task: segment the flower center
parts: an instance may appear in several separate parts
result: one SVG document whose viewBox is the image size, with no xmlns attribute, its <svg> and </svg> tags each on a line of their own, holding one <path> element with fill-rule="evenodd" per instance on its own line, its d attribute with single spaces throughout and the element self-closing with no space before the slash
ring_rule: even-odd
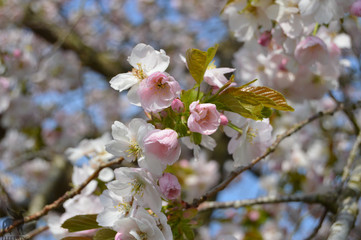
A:
<svg viewBox="0 0 361 240">
<path fill-rule="evenodd" d="M 141 149 L 140 147 L 135 140 L 132 140 L 128 150 L 126 150 L 127 154 L 127 158 L 128 156 L 129 158 L 133 156 L 134 158 L 134 160 L 138 158 L 138 156 L 140 156 Z"/>
<path fill-rule="evenodd" d="M 137 177 L 131 182 L 130 183 L 132 187 L 132 193 L 135 195 L 139 194 L 141 198 L 143 195 L 146 184 L 145 183 L 141 178 Z"/>
<path fill-rule="evenodd" d="M 138 63 L 138 69 L 134 68 L 132 70 L 132 74 L 140 80 L 140 81 L 146 78 L 147 78 L 147 76 L 142 68 L 141 64 Z"/>
<path fill-rule="evenodd" d="M 247 131 L 247 137 L 246 137 L 248 142 L 252 144 L 253 143 L 253 139 L 256 137 L 258 132 L 257 129 L 252 129 L 254 128 L 249 127 Z"/>
</svg>

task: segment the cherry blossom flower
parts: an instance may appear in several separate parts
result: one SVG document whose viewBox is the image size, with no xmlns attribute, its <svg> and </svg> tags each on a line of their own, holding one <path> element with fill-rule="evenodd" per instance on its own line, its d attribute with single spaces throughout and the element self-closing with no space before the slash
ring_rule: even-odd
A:
<svg viewBox="0 0 361 240">
<path fill-rule="evenodd" d="M 172 110 L 179 113 L 183 111 L 184 110 L 184 106 L 183 102 L 179 99 L 177 98 L 173 100 L 171 104 L 171 106 Z"/>
<path fill-rule="evenodd" d="M 323 40 L 322 41 L 319 37 L 313 36 L 309 36 L 299 42 L 295 50 L 295 57 L 299 63 L 304 64 L 312 65 L 316 62 L 319 62 L 323 64 L 327 63 L 329 56 L 328 50 L 326 45 Z"/>
<path fill-rule="evenodd" d="M 161 203 L 162 203 L 160 195 L 161 195 L 152 175 L 144 169 L 140 168 L 133 168 L 124 167 L 113 170 L 117 179 L 107 184 L 108 189 L 119 196 L 124 198 L 133 197 L 133 198 L 139 206 L 146 208 L 148 207 L 157 214 L 161 211 Z"/>
<path fill-rule="evenodd" d="M 171 129 L 158 130 L 160 129 L 156 129 L 151 131 L 145 136 L 143 140 L 144 144 L 144 155 L 145 157 L 138 161 L 140 167 L 142 167 L 148 170 L 157 176 L 161 176 L 163 172 L 167 165 L 172 165 L 179 158 L 181 151 L 180 145 L 178 142 L 178 133 Z"/>
<path fill-rule="evenodd" d="M 228 127 L 225 127 L 225 132 L 231 139 L 228 145 L 228 152 L 233 155 L 234 162 L 234 166 L 237 167 L 248 163 L 254 158 L 259 156 L 271 145 L 272 141 L 272 127 L 269 123 L 269 119 L 265 119 L 261 121 L 255 121 L 250 119 L 246 119 L 234 113 L 226 112 L 226 114 L 233 124 L 237 126 L 242 129 L 242 134 Z"/>
<path fill-rule="evenodd" d="M 165 215 L 161 212 L 154 216 L 150 214 L 142 208 L 141 208 L 136 211 L 134 216 L 119 219 L 112 228 L 121 234 L 122 239 L 136 239 L 159 240 L 172 240 L 173 237 L 170 226 L 167 223 L 167 219 Z"/>
<path fill-rule="evenodd" d="M 208 103 L 202 104 L 199 103 L 199 101 L 194 101 L 196 102 L 191 103 L 189 107 L 190 113 L 191 113 L 187 121 L 188 128 L 193 132 L 197 132 L 206 135 L 210 135 L 217 131 L 218 128 L 220 124 L 220 113 L 216 110 L 216 105 Z"/>
<path fill-rule="evenodd" d="M 216 67 L 212 62 L 207 68 L 207 69 L 204 75 L 204 81 L 208 83 L 210 85 L 214 87 L 220 88 L 228 82 L 228 80 L 224 75 L 224 74 L 232 72 L 236 70 L 232 68 L 216 68 Z"/>
<path fill-rule="evenodd" d="M 159 183 L 160 189 L 163 195 L 168 199 L 175 199 L 179 197 L 181 192 L 181 187 L 178 181 L 177 177 L 169 173 L 164 173 L 162 177 L 159 179 Z"/>
<path fill-rule="evenodd" d="M 116 120 L 112 126 L 112 135 L 114 140 L 110 141 L 106 146 L 107 151 L 115 156 L 122 157 L 128 162 L 137 160 L 142 162 L 143 154 L 143 140 L 145 135 L 150 131 L 154 129 L 153 125 L 146 123 L 144 119 L 135 118 L 129 123 L 128 127 Z"/>
<path fill-rule="evenodd" d="M 170 106 L 173 100 L 180 96 L 181 89 L 179 83 L 171 76 L 167 74 L 160 72 L 155 72 L 142 81 L 141 82 L 138 89 L 138 93 L 140 97 L 140 102 L 145 111 L 150 112 L 159 112 L 164 109 Z"/>
<path fill-rule="evenodd" d="M 138 92 L 139 83 L 144 79 L 156 72 L 164 72 L 167 68 L 169 64 L 169 57 L 165 54 L 164 50 L 157 51 L 152 47 L 143 43 L 138 43 L 133 49 L 130 56 L 128 57 L 128 61 L 133 68 L 132 72 L 124 73 L 119 74 L 112 78 L 110 82 L 112 88 L 120 92 L 129 88 L 128 97 L 131 103 L 136 105 L 140 105 L 140 101 L 139 97 Z"/>
</svg>

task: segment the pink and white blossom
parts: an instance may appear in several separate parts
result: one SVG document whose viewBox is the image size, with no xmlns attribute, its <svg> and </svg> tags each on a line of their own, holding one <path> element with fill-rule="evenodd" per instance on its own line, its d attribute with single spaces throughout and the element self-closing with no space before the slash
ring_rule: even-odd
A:
<svg viewBox="0 0 361 240">
<path fill-rule="evenodd" d="M 164 173 L 162 177 L 159 180 L 159 186 L 162 193 L 167 199 L 175 199 L 179 197 L 181 192 L 181 185 L 180 185 L 178 180 L 177 177 L 172 174 L 168 173 Z"/>
<path fill-rule="evenodd" d="M 210 103 L 200 104 L 198 100 L 194 102 L 189 105 L 190 115 L 187 121 L 188 128 L 193 132 L 197 132 L 206 135 L 210 135 L 217 131 L 218 128 L 220 124 L 221 119 L 220 118 L 220 114 L 217 110 L 215 105 Z"/>
<path fill-rule="evenodd" d="M 155 72 L 142 81 L 140 83 L 138 90 L 138 94 L 140 98 L 140 102 L 145 111 L 150 112 L 159 112 L 164 109 L 170 106 L 173 100 L 180 96 L 181 89 L 179 83 L 171 76 L 165 73 L 161 72 Z"/>
<path fill-rule="evenodd" d="M 232 68 L 216 68 L 216 66 L 215 65 L 211 63 L 207 68 L 207 69 L 204 75 L 204 81 L 208 83 L 210 85 L 214 87 L 220 88 L 228 82 L 228 80 L 224 75 L 224 74 L 233 72 L 236 70 Z"/>
<path fill-rule="evenodd" d="M 136 203 L 138 205 L 144 208 L 149 208 L 156 213 L 160 213 L 162 201 L 160 195 L 161 195 L 153 176 L 146 170 L 142 168 L 134 168 L 122 167 L 114 170 L 116 180 L 112 181 L 107 184 L 108 189 L 117 195 L 125 198 L 132 197 Z"/>
<path fill-rule="evenodd" d="M 306 64 L 311 65 L 317 62 L 319 62 L 323 64 L 326 64 L 328 60 L 329 56 L 329 52 L 328 51 L 327 46 L 323 40 L 318 37 L 314 36 L 309 36 L 299 42 L 296 48 L 294 53 L 297 60 L 300 64 Z"/>
<path fill-rule="evenodd" d="M 169 57 L 165 54 L 164 50 L 157 51 L 152 47 L 143 43 L 138 43 L 133 49 L 130 56 L 128 57 L 128 61 L 133 68 L 132 72 L 118 74 L 110 80 L 110 84 L 112 88 L 120 92 L 129 88 L 131 88 L 128 93 L 128 97 L 131 103 L 136 105 L 140 105 L 140 101 L 139 97 L 138 92 L 139 83 L 144 79 L 156 72 L 164 72 L 167 68 L 169 64 Z"/>
<path fill-rule="evenodd" d="M 145 157 L 138 162 L 140 167 L 142 167 L 148 170 L 157 176 L 161 176 L 163 172 L 167 165 L 171 165 L 175 163 L 178 159 L 180 155 L 181 151 L 180 145 L 178 141 L 178 133 L 171 129 L 158 130 L 160 129 L 156 129 L 151 131 L 144 137 L 143 141 L 144 153 Z"/>
</svg>

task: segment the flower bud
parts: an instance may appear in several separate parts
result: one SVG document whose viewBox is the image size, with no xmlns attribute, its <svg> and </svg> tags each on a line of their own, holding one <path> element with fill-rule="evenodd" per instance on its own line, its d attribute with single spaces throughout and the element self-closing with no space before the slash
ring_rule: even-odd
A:
<svg viewBox="0 0 361 240">
<path fill-rule="evenodd" d="M 354 16 L 361 17 L 361 0 L 359 0 L 355 2 L 351 5 L 350 11 L 350 14 Z"/>
<path fill-rule="evenodd" d="M 171 107 L 173 111 L 180 113 L 184 110 L 184 105 L 182 101 L 179 99 L 177 98 L 173 100 L 171 104 Z"/>
<path fill-rule="evenodd" d="M 265 47 L 268 46 L 272 38 L 272 36 L 271 32 L 267 31 L 266 31 L 262 33 L 258 40 L 258 43 L 263 46 Z"/>
<path fill-rule="evenodd" d="M 227 117 L 223 114 L 221 114 L 220 117 L 220 124 L 224 126 L 226 126 L 228 123 L 229 122 Z"/>
</svg>

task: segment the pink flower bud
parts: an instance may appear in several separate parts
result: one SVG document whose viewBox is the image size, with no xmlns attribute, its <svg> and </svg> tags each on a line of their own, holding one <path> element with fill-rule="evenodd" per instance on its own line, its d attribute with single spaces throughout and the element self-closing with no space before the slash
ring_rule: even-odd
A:
<svg viewBox="0 0 361 240">
<path fill-rule="evenodd" d="M 220 118 L 220 113 L 216 110 L 216 105 L 208 103 L 204 104 L 199 104 L 199 101 L 198 101 L 191 103 L 189 107 L 190 113 L 191 113 L 187 121 L 187 125 L 191 132 L 197 132 L 206 135 L 210 135 L 214 133 L 218 128 L 220 124 L 221 119 Z"/>
<path fill-rule="evenodd" d="M 310 65 L 316 62 L 319 62 L 323 64 L 327 63 L 328 61 L 329 56 L 327 47 L 323 40 L 315 36 L 309 36 L 297 44 L 294 55 L 297 61 L 302 64 L 310 64 Z"/>
<path fill-rule="evenodd" d="M 220 124 L 224 126 L 226 126 L 228 123 L 229 122 L 227 117 L 223 114 L 221 114 L 220 117 Z"/>
<path fill-rule="evenodd" d="M 179 197 L 179 195 L 180 197 L 181 187 L 177 178 L 177 177 L 169 173 L 164 173 L 162 177 L 159 179 L 159 183 L 160 189 L 164 196 L 168 199 L 175 199 Z"/>
<path fill-rule="evenodd" d="M 361 17 L 361 0 L 359 0 L 355 2 L 351 5 L 350 11 L 350 14 L 354 16 Z"/>
<path fill-rule="evenodd" d="M 258 40 L 258 43 L 261 45 L 266 47 L 267 46 L 268 46 L 272 38 L 272 36 L 271 32 L 267 31 L 266 31 L 262 33 Z"/>
<path fill-rule="evenodd" d="M 172 110 L 176 112 L 181 113 L 184 109 L 184 105 L 182 101 L 180 99 L 176 98 L 177 99 L 174 99 L 171 105 Z"/>
</svg>

